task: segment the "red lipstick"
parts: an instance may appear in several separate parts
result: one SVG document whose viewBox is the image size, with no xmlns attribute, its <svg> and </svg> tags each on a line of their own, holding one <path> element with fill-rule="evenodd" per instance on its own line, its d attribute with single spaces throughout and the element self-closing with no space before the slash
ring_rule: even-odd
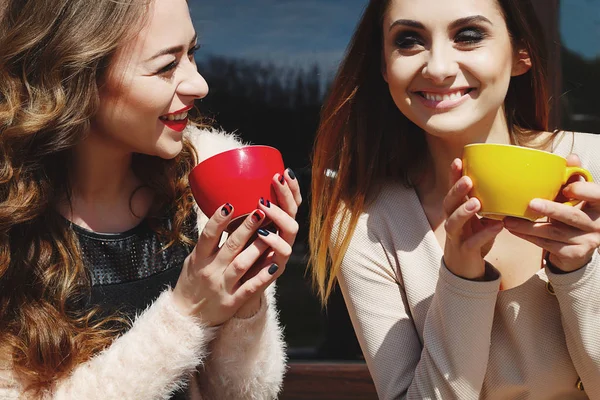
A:
<svg viewBox="0 0 600 400">
<path fill-rule="evenodd" d="M 187 115 L 184 119 L 179 119 L 169 120 L 169 116 L 173 115 L 177 115 L 186 112 L 192 108 L 192 105 L 191 105 L 172 113 L 169 113 L 159 117 L 159 120 L 169 128 L 178 132 L 182 132 L 187 125 L 188 119 Z"/>
</svg>

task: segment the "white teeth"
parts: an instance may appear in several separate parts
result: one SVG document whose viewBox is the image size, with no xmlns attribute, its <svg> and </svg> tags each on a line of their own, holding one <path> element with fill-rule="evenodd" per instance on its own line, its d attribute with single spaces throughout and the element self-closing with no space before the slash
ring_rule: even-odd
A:
<svg viewBox="0 0 600 400">
<path fill-rule="evenodd" d="M 187 118 L 188 113 L 187 111 L 179 114 L 172 114 L 165 116 L 158 117 L 162 120 L 176 121 L 183 120 L 186 118 Z"/>
<path fill-rule="evenodd" d="M 448 101 L 457 100 L 461 98 L 467 92 L 464 90 L 459 90 L 459 91 L 451 93 L 447 93 L 442 95 L 441 94 L 437 94 L 426 92 L 421 92 L 421 93 L 427 100 L 432 101 L 440 102 L 441 101 Z"/>
</svg>

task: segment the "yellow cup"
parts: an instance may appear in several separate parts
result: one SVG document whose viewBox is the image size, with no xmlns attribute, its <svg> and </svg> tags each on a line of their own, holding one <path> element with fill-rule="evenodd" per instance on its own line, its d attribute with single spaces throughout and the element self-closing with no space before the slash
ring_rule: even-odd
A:
<svg viewBox="0 0 600 400">
<path fill-rule="evenodd" d="M 464 147 L 463 158 L 463 175 L 469 176 L 473 182 L 473 188 L 469 195 L 478 199 L 481 203 L 480 216 L 488 218 L 500 220 L 507 216 L 519 217 L 533 221 L 543 217 L 528 208 L 529 202 L 535 198 L 554 200 L 557 196 L 562 186 L 574 175 L 580 175 L 587 181 L 594 181 L 591 173 L 583 168 L 575 167 L 568 167 L 565 158 L 545 151 L 516 146 L 499 144 L 471 144 Z M 564 203 L 573 206 L 581 201 L 571 200 Z"/>
</svg>

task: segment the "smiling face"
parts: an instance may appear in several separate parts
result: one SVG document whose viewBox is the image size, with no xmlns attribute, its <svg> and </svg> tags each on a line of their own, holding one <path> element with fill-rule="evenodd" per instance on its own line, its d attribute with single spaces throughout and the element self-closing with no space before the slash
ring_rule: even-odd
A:
<svg viewBox="0 0 600 400">
<path fill-rule="evenodd" d="M 168 159 L 175 157 L 182 150 L 182 132 L 187 123 L 187 111 L 192 107 L 194 100 L 206 96 L 208 89 L 206 82 L 198 72 L 194 60 L 194 53 L 197 49 L 195 31 L 190 18 L 187 2 L 183 0 L 154 0 L 150 6 L 147 18 L 138 35 L 119 50 L 110 66 L 104 83 L 100 89 L 100 108 L 92 123 L 91 135 L 102 143 L 119 151 L 142 153 Z"/>
<path fill-rule="evenodd" d="M 417 125 L 431 135 L 443 137 L 459 132 L 489 131 L 506 125 L 502 107 L 509 85 L 511 76 L 525 73 L 530 66 L 526 54 L 514 50 L 501 9 L 495 0 L 392 0 L 383 20 L 383 63 L 382 72 L 394 101 L 399 110 Z"/>
</svg>

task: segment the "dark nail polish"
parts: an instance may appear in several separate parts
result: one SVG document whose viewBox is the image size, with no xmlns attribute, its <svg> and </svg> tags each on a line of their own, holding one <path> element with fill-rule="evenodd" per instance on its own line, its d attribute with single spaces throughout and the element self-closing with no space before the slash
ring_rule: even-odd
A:
<svg viewBox="0 0 600 400">
<path fill-rule="evenodd" d="M 263 236 L 268 236 L 270 232 L 267 230 L 260 228 L 262 229 L 258 229 L 257 233 Z"/>
<path fill-rule="evenodd" d="M 268 272 L 270 275 L 274 275 L 278 269 L 279 268 L 277 264 L 273 264 L 269 267 Z"/>
<path fill-rule="evenodd" d="M 262 215 L 257 211 L 255 211 L 252 216 L 253 220 L 256 222 L 260 221 L 262 219 Z"/>
<path fill-rule="evenodd" d="M 233 208 L 233 207 L 231 204 L 227 203 L 222 207 L 221 211 L 221 215 L 224 216 L 228 216 L 231 212 Z"/>
<path fill-rule="evenodd" d="M 270 208 L 271 204 L 271 202 L 267 199 L 266 201 L 262 196 L 259 201 L 260 203 L 261 204 L 267 207 L 268 208 Z"/>
<path fill-rule="evenodd" d="M 287 168 L 288 173 L 289 177 L 293 180 L 296 179 L 296 175 L 295 174 L 292 170 L 293 169 Z"/>
<path fill-rule="evenodd" d="M 280 183 L 283 184 L 284 184 L 285 179 L 283 175 L 280 175 L 279 180 Z"/>
</svg>

